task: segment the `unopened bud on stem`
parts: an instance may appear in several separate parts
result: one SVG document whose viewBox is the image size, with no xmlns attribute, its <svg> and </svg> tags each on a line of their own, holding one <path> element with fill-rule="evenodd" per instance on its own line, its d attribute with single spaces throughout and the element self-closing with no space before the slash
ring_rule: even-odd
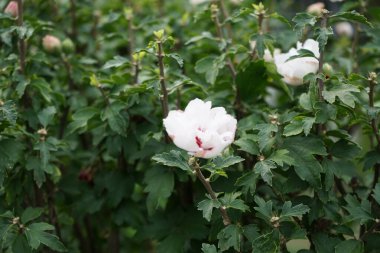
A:
<svg viewBox="0 0 380 253">
<path fill-rule="evenodd" d="M 18 16 L 18 3 L 15 1 L 10 1 L 4 11 L 4 13 L 8 14 L 15 18 L 19 17 Z"/>
<path fill-rule="evenodd" d="M 368 80 L 376 84 L 377 84 L 377 74 L 374 72 L 370 72 L 368 78 Z"/>
<path fill-rule="evenodd" d="M 62 44 L 61 46 L 61 41 L 56 37 L 51 35 L 47 35 L 43 38 L 42 43 L 44 50 L 50 53 L 58 52 L 61 50 Z"/>
</svg>

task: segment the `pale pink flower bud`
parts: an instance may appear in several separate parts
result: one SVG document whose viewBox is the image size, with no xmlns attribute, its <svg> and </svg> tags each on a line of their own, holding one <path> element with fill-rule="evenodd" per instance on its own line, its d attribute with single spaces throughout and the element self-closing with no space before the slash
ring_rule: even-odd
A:
<svg viewBox="0 0 380 253">
<path fill-rule="evenodd" d="M 15 1 L 10 1 L 6 7 L 4 11 L 4 13 L 10 14 L 11 16 L 16 18 L 17 16 L 18 18 L 18 3 Z"/>
<path fill-rule="evenodd" d="M 299 85 L 303 84 L 303 79 L 307 74 L 312 73 L 317 73 L 319 66 L 319 60 L 315 59 L 320 57 L 319 46 L 317 41 L 311 39 L 307 39 L 303 44 L 301 42 L 297 42 L 297 49 L 291 48 L 288 53 L 274 55 L 274 62 L 277 68 L 278 73 L 283 76 L 283 81 L 290 85 Z M 306 57 L 298 58 L 288 61 L 287 60 L 291 57 L 297 55 L 299 49 L 306 49 L 314 53 L 315 58 L 313 57 Z"/>
<path fill-rule="evenodd" d="M 344 21 L 346 22 L 340 22 L 335 25 L 335 30 L 338 35 L 343 36 L 352 37 L 354 34 L 354 29 L 351 23 Z"/>
<path fill-rule="evenodd" d="M 323 9 L 325 8 L 325 4 L 322 2 L 319 2 L 312 4 L 307 7 L 307 12 L 310 13 L 316 14 L 319 15 L 321 14 Z"/>
<path fill-rule="evenodd" d="M 61 42 L 57 37 L 50 35 L 46 35 L 43 39 L 42 41 L 43 47 L 47 52 L 55 52 L 60 51 L 61 47 Z"/>
<path fill-rule="evenodd" d="M 191 100 L 184 111 L 176 110 L 170 111 L 168 116 L 163 120 L 166 131 L 173 141 L 176 146 L 187 151 L 192 155 L 196 157 L 207 158 L 215 157 L 221 154 L 223 150 L 233 142 L 237 125 L 237 120 L 226 112 L 226 110 L 222 107 L 211 108 L 211 102 L 205 102 L 199 99 Z"/>
</svg>

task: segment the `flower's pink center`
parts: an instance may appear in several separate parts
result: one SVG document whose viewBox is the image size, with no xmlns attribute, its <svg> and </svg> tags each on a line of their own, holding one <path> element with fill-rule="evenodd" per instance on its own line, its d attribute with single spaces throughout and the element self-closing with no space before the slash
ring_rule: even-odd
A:
<svg viewBox="0 0 380 253">
<path fill-rule="evenodd" d="M 201 139 L 197 136 L 195 136 L 195 140 L 197 145 L 198 145 L 199 148 L 202 148 L 202 143 Z"/>
<path fill-rule="evenodd" d="M 197 144 L 199 148 L 203 149 L 203 151 L 209 151 L 213 150 L 213 147 L 208 148 L 204 148 L 202 147 L 203 143 L 201 139 L 197 136 L 195 136 L 195 138 L 196 144 Z"/>
</svg>

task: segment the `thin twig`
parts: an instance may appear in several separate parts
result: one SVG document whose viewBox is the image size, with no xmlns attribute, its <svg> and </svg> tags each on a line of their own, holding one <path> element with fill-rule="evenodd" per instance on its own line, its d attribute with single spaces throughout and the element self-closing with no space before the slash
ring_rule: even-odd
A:
<svg viewBox="0 0 380 253">
<path fill-rule="evenodd" d="M 75 42 L 77 42 L 77 25 L 76 8 L 77 10 L 76 4 L 76 0 L 70 0 L 70 7 L 71 25 L 71 39 Z"/>
<path fill-rule="evenodd" d="M 26 52 L 26 48 L 25 39 L 23 38 L 19 38 L 19 55 L 20 69 L 20 73 L 23 75 L 25 75 L 25 66 Z M 23 25 L 23 0 L 17 0 L 18 8 L 17 26 L 20 27 L 24 26 Z"/>
<path fill-rule="evenodd" d="M 323 95 L 324 85 L 324 80 L 320 77 L 318 79 L 318 93 L 319 101 L 324 101 Z M 323 47 L 320 51 L 319 63 L 318 74 L 321 75 L 323 72 L 324 57 L 324 53 L 325 49 Z M 324 29 L 327 27 L 327 24 L 329 12 L 327 10 L 323 10 L 321 24 L 321 28 Z M 318 134 L 321 135 L 322 135 L 325 129 L 325 125 L 323 124 L 318 124 L 317 128 L 318 130 Z"/>
<path fill-rule="evenodd" d="M 196 161 L 192 163 L 192 168 L 195 172 L 198 178 L 204 186 L 206 190 L 209 194 L 213 200 L 218 200 L 216 195 L 214 191 L 211 186 L 209 179 L 206 179 L 202 173 L 198 163 Z M 231 224 L 231 219 L 230 219 L 226 210 L 225 206 L 218 207 L 222 216 L 224 225 L 226 226 Z"/>
<path fill-rule="evenodd" d="M 368 79 L 369 83 L 369 94 L 368 92 L 369 98 L 369 107 L 370 109 L 374 108 L 374 102 L 375 86 L 377 83 L 377 77 L 376 73 L 372 72 L 371 72 Z M 371 126 L 375 137 L 377 141 L 377 145 L 376 148 L 380 153 L 380 137 L 379 130 L 377 125 L 377 121 L 374 117 L 372 120 L 371 118 Z M 372 184 L 372 188 L 375 188 L 380 176 L 380 164 L 375 164 L 375 167 L 374 180 Z"/>
<path fill-rule="evenodd" d="M 358 72 L 357 52 L 357 46 L 359 38 L 359 31 L 360 27 L 359 24 L 355 24 L 354 31 L 354 33 L 351 48 L 351 53 L 353 65 L 353 72 Z"/>
<path fill-rule="evenodd" d="M 164 54 L 162 42 L 163 41 L 159 40 L 157 42 L 157 51 L 158 49 L 157 55 L 159 68 L 159 72 L 160 78 L 159 76 L 161 88 L 161 101 L 163 112 L 163 116 L 166 118 L 168 114 L 169 111 L 168 106 L 168 92 L 166 87 L 165 76 L 165 72 L 163 58 L 164 60 Z"/>
</svg>

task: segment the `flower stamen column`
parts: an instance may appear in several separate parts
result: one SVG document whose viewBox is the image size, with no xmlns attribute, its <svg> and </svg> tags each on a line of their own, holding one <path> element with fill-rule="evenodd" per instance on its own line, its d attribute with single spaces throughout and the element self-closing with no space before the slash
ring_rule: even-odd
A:
<svg viewBox="0 0 380 253">
<path fill-rule="evenodd" d="M 201 171 L 201 170 L 196 158 L 195 157 L 191 157 L 189 161 L 189 164 L 193 170 L 198 179 L 199 179 L 204 186 L 207 191 L 213 200 L 218 200 L 216 195 L 214 191 L 211 186 L 209 179 L 206 179 Z M 226 210 L 225 206 L 220 206 L 219 209 L 223 220 L 223 224 L 226 226 L 230 225 L 231 223 L 231 219 L 230 219 Z"/>
</svg>

